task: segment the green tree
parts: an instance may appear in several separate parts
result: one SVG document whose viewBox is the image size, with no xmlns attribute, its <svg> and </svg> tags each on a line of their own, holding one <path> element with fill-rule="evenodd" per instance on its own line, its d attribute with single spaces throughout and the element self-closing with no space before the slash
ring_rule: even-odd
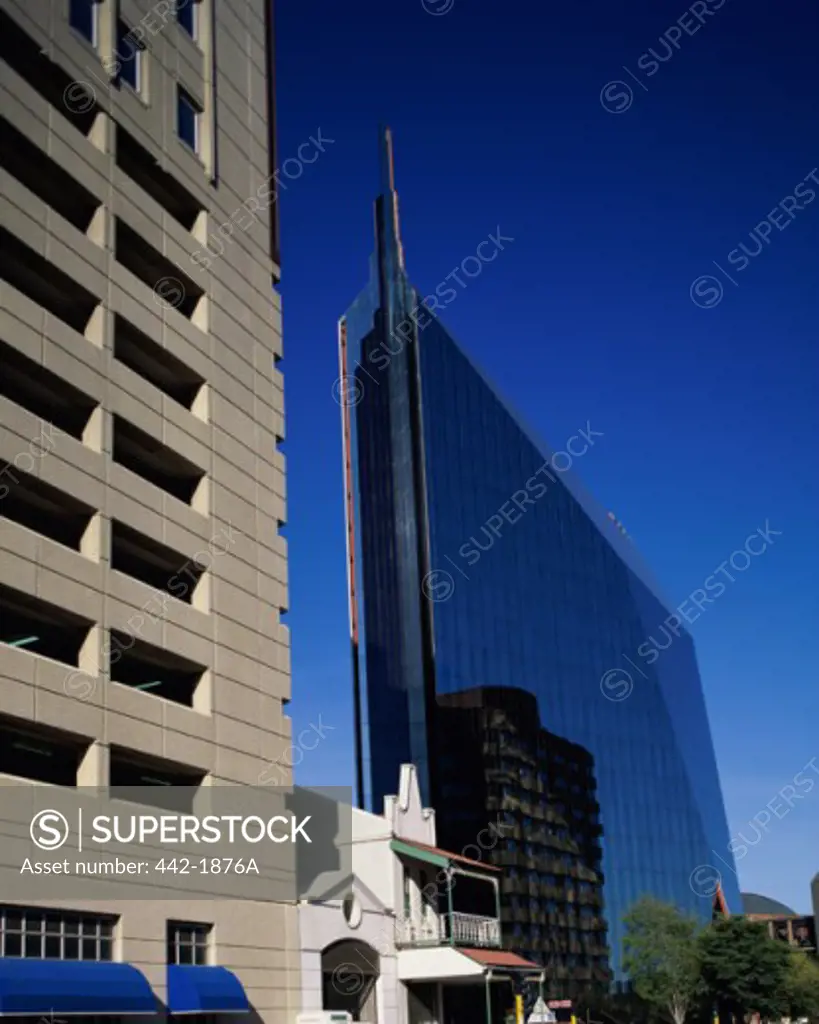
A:
<svg viewBox="0 0 819 1024">
<path fill-rule="evenodd" d="M 716 922 L 701 935 L 699 941 L 699 954 L 703 980 L 709 995 L 723 1014 L 730 1013 L 742 1020 L 757 1012 L 763 1018 L 780 1016 L 787 1013 L 787 985 L 791 972 L 791 951 L 787 945 L 769 937 L 766 926 L 740 917 L 731 917 Z"/>
<path fill-rule="evenodd" d="M 819 963 L 807 953 L 798 949 L 792 950 L 790 968 L 786 986 L 788 1002 L 788 1014 L 793 1017 L 819 1017 Z"/>
<path fill-rule="evenodd" d="M 676 1024 L 683 1024 L 696 996 L 700 975 L 697 938 L 697 921 L 682 914 L 675 906 L 645 896 L 634 905 L 624 919 L 626 930 L 624 941 L 624 967 L 632 982 L 636 994 L 648 1004 L 667 1013 Z"/>
</svg>

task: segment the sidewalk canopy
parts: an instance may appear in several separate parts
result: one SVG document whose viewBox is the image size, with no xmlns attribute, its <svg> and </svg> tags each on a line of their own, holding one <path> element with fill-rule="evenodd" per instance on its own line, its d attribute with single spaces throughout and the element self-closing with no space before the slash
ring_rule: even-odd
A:
<svg viewBox="0 0 819 1024">
<path fill-rule="evenodd" d="M 167 965 L 167 1003 L 169 1012 L 174 1015 L 202 1013 L 216 1014 L 223 1013 L 250 1013 L 250 1006 L 241 982 L 231 971 L 219 966 Z"/>
<path fill-rule="evenodd" d="M 493 980 L 514 976 L 518 978 L 529 976 L 535 979 L 542 977 L 543 968 L 511 952 L 497 949 L 443 946 L 439 947 L 424 947 L 400 950 L 398 956 L 398 978 L 402 981 L 478 982 L 490 975 Z"/>
<path fill-rule="evenodd" d="M 62 1015 L 82 1016 L 89 1015 L 156 1015 L 157 1005 L 153 992 L 145 976 L 129 963 L 10 958 L 0 958 L 0 1016 L 20 1015 L 41 1016 L 49 1020 Z"/>
<path fill-rule="evenodd" d="M 512 952 L 498 949 L 482 948 L 474 948 L 472 949 L 463 949 L 459 951 L 486 969 L 495 972 L 505 972 L 517 974 L 534 974 L 539 975 L 543 972 L 543 968 L 532 962 L 527 960 Z"/>
</svg>

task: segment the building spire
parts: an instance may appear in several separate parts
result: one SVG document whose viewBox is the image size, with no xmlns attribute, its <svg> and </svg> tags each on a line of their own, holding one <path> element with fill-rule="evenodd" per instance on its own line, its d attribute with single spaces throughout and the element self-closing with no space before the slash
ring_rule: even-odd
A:
<svg viewBox="0 0 819 1024">
<path fill-rule="evenodd" d="M 394 174 L 393 141 L 391 129 L 383 125 L 380 130 L 381 181 L 381 193 L 386 195 L 394 191 L 395 187 Z"/>
<path fill-rule="evenodd" d="M 388 208 L 390 216 L 391 235 L 395 246 L 398 264 L 401 270 L 405 269 L 403 247 L 401 241 L 397 194 L 395 190 L 395 183 L 393 141 L 392 130 L 387 126 L 381 126 L 380 133 L 381 183 L 380 190 Z"/>
</svg>

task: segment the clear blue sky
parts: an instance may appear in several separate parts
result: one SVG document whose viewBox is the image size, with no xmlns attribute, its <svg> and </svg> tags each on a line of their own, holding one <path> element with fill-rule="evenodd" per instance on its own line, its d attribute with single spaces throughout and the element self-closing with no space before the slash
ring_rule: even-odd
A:
<svg viewBox="0 0 819 1024">
<path fill-rule="evenodd" d="M 576 467 L 588 488 L 621 519 L 674 602 L 684 600 L 765 521 L 783 533 L 690 628 L 697 646 L 732 833 L 756 836 L 748 822 L 774 800 L 768 833 L 740 862 L 740 885 L 808 911 L 810 878 L 819 868 L 819 783 L 784 815 L 776 795 L 815 756 L 819 765 L 819 530 L 816 441 L 819 416 L 819 199 L 775 216 L 767 243 L 743 270 L 737 247 L 759 248 L 749 233 L 819 165 L 819 120 L 817 114 L 819 15 L 812 1 L 710 0 L 700 26 L 682 3 L 630 0 L 568 4 L 458 0 L 445 14 L 431 14 L 419 0 L 279 0 L 277 49 L 280 163 L 320 129 L 334 143 L 281 196 L 289 505 L 294 734 L 321 718 L 327 735 L 296 769 L 299 784 L 352 784 L 353 754 L 339 412 L 331 390 L 338 373 L 335 322 L 364 284 L 372 245 L 372 201 L 378 185 L 377 125 L 387 121 L 395 132 L 398 185 L 408 266 L 416 286 L 430 291 L 497 227 L 516 241 L 448 306 L 444 319 L 461 343 L 544 437 L 556 447 L 587 422 L 606 435 Z M 714 308 L 700 308 L 690 300 L 691 283 L 705 273 L 722 279 L 725 296 Z M 604 111 L 600 93 L 612 79 L 630 83 L 634 102 L 620 114 Z M 618 110 L 629 99 L 622 86 L 612 86 L 603 98 Z M 707 281 L 696 294 L 709 303 L 717 293 Z M 446 10 L 451 0 L 427 0 L 430 10 Z M 668 60 L 654 68 L 649 48 Z"/>
</svg>

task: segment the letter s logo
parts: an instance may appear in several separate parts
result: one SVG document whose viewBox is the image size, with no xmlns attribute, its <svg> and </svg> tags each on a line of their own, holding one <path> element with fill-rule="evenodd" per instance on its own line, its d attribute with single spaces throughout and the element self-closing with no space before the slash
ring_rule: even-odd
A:
<svg viewBox="0 0 819 1024">
<path fill-rule="evenodd" d="M 30 826 L 30 835 L 33 842 L 38 848 L 49 851 L 59 848 L 66 842 L 69 832 L 69 825 L 64 815 L 55 810 L 44 810 L 35 814 Z"/>
</svg>

